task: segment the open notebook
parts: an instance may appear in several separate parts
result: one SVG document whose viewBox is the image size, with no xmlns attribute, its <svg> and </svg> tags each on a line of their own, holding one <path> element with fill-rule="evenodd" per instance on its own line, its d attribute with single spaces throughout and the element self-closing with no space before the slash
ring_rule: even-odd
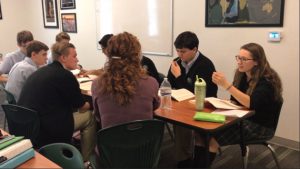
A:
<svg viewBox="0 0 300 169">
<path fill-rule="evenodd" d="M 243 109 L 243 107 L 241 106 L 236 105 L 232 103 L 228 100 L 225 100 L 213 97 L 209 97 L 205 98 L 205 101 L 209 102 L 211 104 L 216 108 L 221 109 L 232 109 L 230 110 L 237 109 Z"/>
<path fill-rule="evenodd" d="M 206 101 L 213 105 L 216 109 L 216 110 L 210 113 L 214 114 L 218 114 L 227 116 L 242 117 L 251 111 L 247 110 L 244 110 L 245 108 L 241 106 L 236 105 L 232 103 L 228 100 L 225 100 L 213 97 L 207 97 L 209 98 L 205 98 L 205 102 Z M 195 104 L 195 100 L 190 100 L 190 104 L 191 103 Z"/>
<path fill-rule="evenodd" d="M 181 101 L 189 99 L 196 97 L 195 96 L 193 93 L 186 89 L 182 88 L 183 89 L 172 90 L 171 96 L 173 96 L 171 97 L 177 101 Z"/>
</svg>

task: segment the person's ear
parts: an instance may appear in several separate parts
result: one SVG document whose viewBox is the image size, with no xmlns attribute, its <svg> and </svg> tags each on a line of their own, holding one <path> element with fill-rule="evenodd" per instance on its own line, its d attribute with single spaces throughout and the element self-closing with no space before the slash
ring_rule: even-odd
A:
<svg viewBox="0 0 300 169">
<path fill-rule="evenodd" d="M 197 51 L 198 51 L 196 47 L 193 48 L 195 54 Z"/>
</svg>

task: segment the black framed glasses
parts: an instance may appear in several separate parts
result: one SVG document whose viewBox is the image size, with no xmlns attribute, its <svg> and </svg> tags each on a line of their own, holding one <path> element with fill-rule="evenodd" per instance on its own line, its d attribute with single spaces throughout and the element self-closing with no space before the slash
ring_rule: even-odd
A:
<svg viewBox="0 0 300 169">
<path fill-rule="evenodd" d="M 254 60 L 255 59 L 251 59 L 241 56 L 237 55 L 235 56 L 236 60 L 237 61 L 246 62 L 250 60 Z"/>
</svg>

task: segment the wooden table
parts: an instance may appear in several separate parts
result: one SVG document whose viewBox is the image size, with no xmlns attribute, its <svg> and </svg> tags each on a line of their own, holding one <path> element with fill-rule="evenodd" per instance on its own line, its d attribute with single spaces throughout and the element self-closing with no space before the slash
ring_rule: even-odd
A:
<svg viewBox="0 0 300 169">
<path fill-rule="evenodd" d="M 18 166 L 17 168 L 61 168 L 60 166 L 53 162 L 48 159 L 36 151 L 35 152 L 35 156 L 24 163 Z M 7 132 L 1 129 L 0 129 L 3 135 L 8 134 Z"/>
<path fill-rule="evenodd" d="M 246 150 L 243 137 L 243 129 L 242 124 L 243 126 L 242 120 L 249 117 L 253 115 L 254 113 L 255 112 L 251 111 L 244 116 L 240 118 L 236 117 L 226 117 L 226 122 L 224 123 L 219 123 L 200 121 L 195 121 L 193 118 L 196 112 L 195 106 L 194 104 L 189 102 L 189 100 L 185 100 L 185 101 L 178 102 L 176 101 L 172 101 L 172 109 L 157 109 L 154 114 L 154 117 L 161 120 L 177 125 L 188 128 L 193 129 L 197 132 L 198 132 L 205 136 L 205 141 L 204 139 L 206 151 L 206 166 L 208 166 L 209 156 L 209 140 L 211 139 L 211 135 L 216 132 L 227 127 L 238 123 L 240 124 L 241 140 L 242 153 L 244 153 Z M 216 109 L 209 104 L 210 103 L 205 103 L 205 107 L 203 111 L 204 112 L 211 112 Z"/>
</svg>

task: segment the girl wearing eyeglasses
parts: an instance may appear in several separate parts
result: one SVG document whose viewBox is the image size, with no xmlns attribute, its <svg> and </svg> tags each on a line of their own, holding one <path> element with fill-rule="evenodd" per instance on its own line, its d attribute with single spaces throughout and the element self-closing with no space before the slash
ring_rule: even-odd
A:
<svg viewBox="0 0 300 169">
<path fill-rule="evenodd" d="M 281 108 L 283 102 L 282 95 L 282 86 L 280 78 L 275 70 L 272 69 L 267 59 L 263 48 L 259 44 L 253 43 L 249 43 L 244 45 L 240 48 L 239 55 L 236 56 L 237 66 L 234 78 L 232 83 L 227 80 L 223 73 L 219 72 L 214 72 L 212 76 L 212 81 L 219 86 L 227 91 L 231 94 L 231 100 L 251 110 L 255 110 L 255 114 L 251 117 L 244 121 L 244 139 L 245 143 L 257 140 L 269 140 L 274 136 Z M 215 153 L 219 146 L 231 145 L 240 143 L 240 132 L 238 124 L 225 129 L 216 134 L 210 142 L 210 149 L 211 153 Z M 202 167 L 204 162 L 200 154 L 199 156 L 199 160 L 198 167 Z M 204 147 L 203 150 L 199 150 L 203 156 L 205 155 Z M 198 139 L 198 144 L 203 143 L 202 138 Z M 213 161 L 214 158 L 209 159 Z"/>
</svg>

